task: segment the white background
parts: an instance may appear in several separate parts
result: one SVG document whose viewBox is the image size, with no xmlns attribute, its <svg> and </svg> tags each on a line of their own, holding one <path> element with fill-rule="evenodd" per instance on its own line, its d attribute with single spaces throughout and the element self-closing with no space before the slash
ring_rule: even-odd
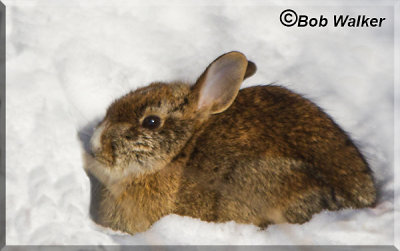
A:
<svg viewBox="0 0 400 251">
<path fill-rule="evenodd" d="M 219 2 L 171 1 L 165 2 L 105 1 L 18 1 L 5 1 L 7 8 L 6 65 L 7 69 L 6 98 L 6 239 L 7 245 L 24 244 L 308 244 L 393 244 L 394 201 L 393 162 L 394 86 L 393 7 L 375 5 L 368 0 L 351 6 L 336 1 L 324 7 L 310 2 L 279 4 L 275 1 L 229 1 Z M 232 50 L 241 51 L 258 66 L 258 73 L 244 83 L 244 87 L 259 84 L 277 83 L 303 94 L 318 104 L 350 134 L 367 158 L 374 172 L 380 192 L 378 205 L 372 209 L 325 212 L 315 215 L 311 221 L 302 225 L 283 224 L 271 226 L 262 231 L 251 225 L 242 225 L 231 222 L 220 224 L 207 223 L 196 219 L 174 215 L 164 217 L 145 233 L 130 236 L 99 227 L 90 220 L 88 212 L 90 190 L 89 181 L 82 168 L 82 148 L 77 134 L 89 123 L 100 119 L 111 102 L 128 91 L 155 81 L 187 80 L 194 81 L 210 62 L 219 55 Z M 288 8 L 310 16 L 324 15 L 331 21 L 326 28 L 285 28 L 279 21 L 280 12 Z M 381 28 L 335 28 L 332 24 L 333 14 L 365 15 L 386 18 Z"/>
</svg>

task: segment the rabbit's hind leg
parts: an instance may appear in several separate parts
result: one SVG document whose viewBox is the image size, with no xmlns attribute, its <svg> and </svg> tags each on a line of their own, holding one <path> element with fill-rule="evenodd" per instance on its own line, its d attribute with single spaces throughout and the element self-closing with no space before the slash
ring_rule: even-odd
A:
<svg viewBox="0 0 400 251">
<path fill-rule="evenodd" d="M 332 200 L 331 196 L 327 193 L 327 189 L 323 190 L 316 191 L 314 190 L 306 194 L 299 194 L 295 200 L 284 210 L 284 216 L 289 223 L 297 223 L 302 224 L 308 221 L 312 218 L 314 214 L 318 213 L 325 209 L 332 210 L 339 208 Z"/>
</svg>

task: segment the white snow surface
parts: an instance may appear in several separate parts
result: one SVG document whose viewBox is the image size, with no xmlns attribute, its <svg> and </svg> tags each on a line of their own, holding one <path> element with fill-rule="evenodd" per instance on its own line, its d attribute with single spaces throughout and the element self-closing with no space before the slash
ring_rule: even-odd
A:
<svg viewBox="0 0 400 251">
<path fill-rule="evenodd" d="M 7 7 L 6 54 L 7 79 L 6 88 L 6 245 L 29 244 L 85 244 L 89 245 L 110 244 L 254 244 L 262 245 L 279 244 L 327 245 L 340 244 L 394 244 L 394 124 L 393 7 L 381 6 L 371 1 L 362 1 L 355 5 L 332 1 L 326 6 L 314 2 L 240 1 L 86 1 L 74 0 L 62 1 L 10 0 L 4 2 Z M 219 224 L 205 222 L 188 217 L 169 215 L 156 222 L 148 231 L 132 236 L 101 227 L 92 222 L 89 215 L 90 183 L 82 167 L 82 146 L 77 133 L 91 130 L 84 127 L 101 118 L 112 101 L 131 90 L 157 80 L 167 81 L 178 80 L 194 81 L 210 62 L 219 55 L 232 50 L 241 51 L 259 67 L 257 73 L 243 83 L 243 87 L 259 84 L 277 83 L 304 95 L 318 104 L 353 138 L 371 164 L 379 190 L 379 200 L 376 207 L 359 210 L 325 211 L 314 216 L 311 221 L 301 225 L 291 224 L 273 225 L 262 231 L 255 226 L 230 222 Z M 280 24 L 279 15 L 287 7 L 311 16 L 340 14 L 365 15 L 386 18 L 381 28 L 336 28 L 332 26 L 317 28 L 287 28 Z"/>
</svg>

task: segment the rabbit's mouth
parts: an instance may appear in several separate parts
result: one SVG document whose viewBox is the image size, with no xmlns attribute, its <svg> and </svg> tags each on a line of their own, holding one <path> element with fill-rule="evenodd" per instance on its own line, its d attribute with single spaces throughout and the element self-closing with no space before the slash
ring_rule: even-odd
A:
<svg viewBox="0 0 400 251">
<path fill-rule="evenodd" d="M 119 180 L 132 176 L 145 175 L 153 173 L 162 168 L 167 164 L 165 158 L 159 158 L 155 157 L 148 151 L 139 150 L 134 152 L 132 148 L 130 154 L 124 154 L 119 156 L 115 156 L 111 159 L 104 156 L 99 153 L 95 155 L 95 159 L 100 163 L 103 174 L 107 176 L 114 181 Z"/>
<path fill-rule="evenodd" d="M 93 153 L 93 155 L 97 161 L 104 165 L 109 167 L 113 166 L 114 161 L 113 160 L 112 158 L 107 157 L 102 154 L 96 153 L 97 152 Z"/>
<path fill-rule="evenodd" d="M 143 142 L 135 142 L 127 141 L 119 139 L 115 139 L 108 145 L 104 145 L 100 148 L 98 148 L 93 151 L 93 155 L 98 162 L 109 168 L 116 169 L 123 169 L 128 167 L 134 165 L 139 168 L 142 166 L 146 166 L 148 161 L 151 160 L 154 152 L 154 150 L 152 146 Z"/>
</svg>

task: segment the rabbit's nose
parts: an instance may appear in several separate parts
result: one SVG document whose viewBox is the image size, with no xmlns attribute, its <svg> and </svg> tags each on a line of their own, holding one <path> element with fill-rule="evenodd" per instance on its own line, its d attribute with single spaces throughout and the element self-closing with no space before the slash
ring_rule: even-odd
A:
<svg viewBox="0 0 400 251">
<path fill-rule="evenodd" d="M 96 129 L 91 139 L 92 151 L 96 157 L 100 160 L 105 162 L 109 165 L 113 165 L 116 160 L 117 160 L 123 146 L 122 142 L 125 140 L 125 136 L 127 132 L 131 126 L 129 123 L 121 123 L 111 124 L 112 122 L 105 121 Z"/>
<path fill-rule="evenodd" d="M 102 136 L 106 128 L 107 121 L 106 123 L 105 121 L 99 125 L 95 130 L 91 138 L 90 143 L 92 152 L 95 153 L 101 150 L 102 140 Z"/>
<path fill-rule="evenodd" d="M 123 144 L 120 143 L 125 140 L 126 140 L 126 135 L 128 135 L 131 125 L 127 123 L 119 123 L 111 126 L 107 126 L 107 128 L 103 131 L 101 136 L 100 137 L 100 149 L 97 149 L 104 152 L 116 153 L 114 152 L 119 149 L 116 149 L 122 147 Z"/>
</svg>

